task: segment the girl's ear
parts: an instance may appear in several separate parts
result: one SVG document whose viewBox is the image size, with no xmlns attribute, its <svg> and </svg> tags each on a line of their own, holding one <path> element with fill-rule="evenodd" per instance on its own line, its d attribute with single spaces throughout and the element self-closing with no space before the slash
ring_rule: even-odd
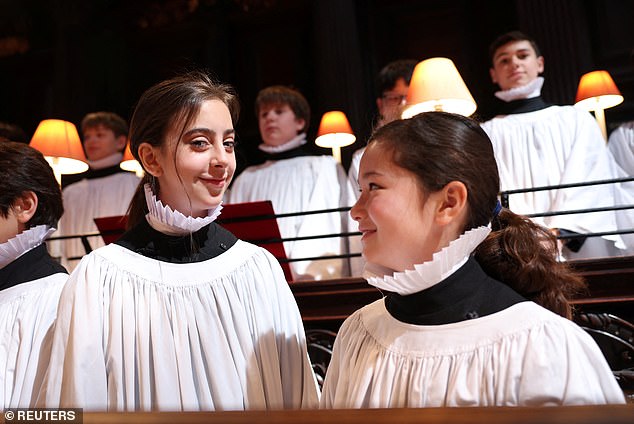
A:
<svg viewBox="0 0 634 424">
<path fill-rule="evenodd" d="M 462 224 L 463 218 L 467 211 L 467 200 L 468 194 L 466 186 L 461 181 L 451 181 L 438 193 L 440 196 L 438 207 L 436 211 L 436 222 L 440 225 L 447 225 L 451 223 Z"/>
<path fill-rule="evenodd" d="M 12 207 L 16 217 L 19 224 L 26 224 L 35 214 L 37 209 L 38 203 L 38 199 L 36 194 L 32 191 L 26 191 L 15 201 Z"/>
<path fill-rule="evenodd" d="M 144 142 L 139 145 L 138 152 L 143 167 L 148 173 L 155 177 L 159 177 L 163 174 L 163 170 L 158 158 L 159 156 L 158 147 L 153 146 L 148 143 Z"/>
</svg>

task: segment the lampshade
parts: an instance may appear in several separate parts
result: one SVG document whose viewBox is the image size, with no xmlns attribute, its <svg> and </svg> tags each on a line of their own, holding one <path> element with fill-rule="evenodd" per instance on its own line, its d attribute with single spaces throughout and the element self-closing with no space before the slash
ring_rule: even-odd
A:
<svg viewBox="0 0 634 424">
<path fill-rule="evenodd" d="M 595 118 L 601 130 L 604 139 L 607 143 L 607 131 L 606 127 L 604 109 L 615 106 L 623 102 L 623 98 L 610 75 L 606 70 L 599 70 L 584 74 L 581 78 L 579 84 L 575 102 L 575 106 L 588 111 L 594 111 Z"/>
<path fill-rule="evenodd" d="M 74 124 L 67 121 L 55 119 L 48 119 L 40 122 L 30 142 L 30 146 L 41 152 L 45 157 L 53 169 L 59 182 L 62 174 L 72 174 L 86 171 L 88 167 L 78 132 Z"/>
<path fill-rule="evenodd" d="M 606 109 L 617 105 L 623 102 L 623 98 L 610 75 L 606 70 L 599 70 L 584 74 L 580 80 L 574 106 L 590 111 L 595 111 L 598 109 Z"/>
<path fill-rule="evenodd" d="M 120 164 L 120 168 L 124 170 L 133 172 L 140 177 L 143 177 L 144 171 L 141 165 L 134 157 L 132 153 L 130 148 L 130 144 L 129 139 L 124 150 L 124 155 Z"/>
<path fill-rule="evenodd" d="M 469 116 L 473 114 L 477 108 L 477 104 L 470 93 L 453 62 L 449 58 L 436 57 L 419 62 L 414 69 L 408 90 L 406 106 L 402 114 L 402 118 L 409 118 L 419 113 L 431 111 L 444 111 Z"/>
<path fill-rule="evenodd" d="M 356 138 L 353 134 L 351 127 L 345 114 L 341 111 L 329 111 L 323 115 L 320 123 L 315 144 L 318 146 L 326 148 L 332 148 L 333 155 L 338 162 L 341 162 L 340 153 L 340 148 L 354 143 Z"/>
</svg>

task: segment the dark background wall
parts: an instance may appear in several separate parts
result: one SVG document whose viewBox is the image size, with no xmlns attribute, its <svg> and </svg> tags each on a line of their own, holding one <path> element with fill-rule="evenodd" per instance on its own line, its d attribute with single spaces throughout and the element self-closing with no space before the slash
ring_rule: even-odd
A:
<svg viewBox="0 0 634 424">
<path fill-rule="evenodd" d="M 491 117 L 495 88 L 488 76 L 487 45 L 500 33 L 517 28 L 537 38 L 546 61 L 544 97 L 552 103 L 573 104 L 580 75 L 595 69 L 608 69 L 625 98 L 624 104 L 606 111 L 608 131 L 620 123 L 634 118 L 634 0 L 416 0 L 104 0 L 82 1 L 60 0 L 0 0 L 0 121 L 16 122 L 31 136 L 40 119 L 59 118 L 78 123 L 86 112 L 110 109 L 129 119 L 136 100 L 148 86 L 184 70 L 203 67 L 237 88 L 244 109 L 237 127 L 242 144 L 243 165 L 259 141 L 252 104 L 259 89 L 272 84 L 292 85 L 304 92 L 313 109 L 309 138 L 314 136 L 321 114 L 332 109 L 345 110 L 357 135 L 357 144 L 343 150 L 344 165 L 370 134 L 375 113 L 374 77 L 384 64 L 398 58 L 424 59 L 436 56 L 447 56 L 455 62 L 478 104 L 477 118 Z"/>
</svg>

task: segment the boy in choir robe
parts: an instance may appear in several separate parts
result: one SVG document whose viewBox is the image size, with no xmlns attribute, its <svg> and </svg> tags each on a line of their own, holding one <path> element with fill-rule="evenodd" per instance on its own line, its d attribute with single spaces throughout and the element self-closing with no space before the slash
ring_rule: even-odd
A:
<svg viewBox="0 0 634 424">
<path fill-rule="evenodd" d="M 128 205 L 139 183 L 139 178 L 133 173 L 121 169 L 120 165 L 127 140 L 128 126 L 124 119 L 112 112 L 94 112 L 86 115 L 82 120 L 81 129 L 84 150 L 89 164 L 89 170 L 83 173 L 63 176 L 62 181 L 65 212 L 60 221 L 58 231 L 54 236 L 65 236 L 98 232 L 93 218 L 124 215 Z M 51 249 L 54 256 L 60 256 L 64 265 L 72 271 L 86 251 L 79 237 L 51 243 Z M 88 237 L 88 241 L 92 249 L 105 245 L 101 236 Z"/>
<path fill-rule="evenodd" d="M 44 241 L 54 230 L 63 211 L 61 192 L 52 169 L 41 153 L 23 143 L 2 141 L 0 145 L 0 340 L 0 399 L 2 408 L 28 408 L 31 404 L 33 393 L 37 394 L 38 368 L 43 341 L 55 318 L 60 293 L 68 277 L 66 270 L 49 255 Z"/>
<path fill-rule="evenodd" d="M 266 160 L 263 164 L 246 168 L 235 180 L 228 195 L 228 203 L 237 203 L 270 200 L 276 214 L 301 212 L 350 206 L 353 200 L 344 169 L 332 156 L 316 155 L 308 149 L 306 135 L 310 118 L 310 107 L 304 96 L 297 90 L 283 86 L 272 86 L 259 91 L 255 107 L 262 139 L 259 149 L 266 153 Z M 278 222 L 282 238 L 290 238 L 347 232 L 349 220 L 345 212 L 325 213 L 279 218 Z M 345 254 L 349 250 L 346 237 L 334 237 L 306 240 L 288 241 L 283 244 L 288 258 L 305 258 Z M 349 261 L 342 259 L 316 260 L 290 262 L 294 280 L 305 279 L 321 280 L 349 275 Z"/>
<path fill-rule="evenodd" d="M 593 181 L 617 178 L 616 165 L 606 146 L 598 126 L 590 114 L 570 106 L 555 106 L 547 104 L 540 95 L 544 79 L 539 76 L 544 70 L 544 59 L 535 41 L 518 30 L 501 35 L 489 47 L 491 64 L 490 73 L 492 81 L 502 89 L 494 94 L 502 102 L 497 116 L 481 125 L 492 140 L 501 180 L 501 191 Z M 622 203 L 629 195 L 619 184 L 559 189 L 510 195 L 510 207 L 515 213 L 528 214 L 614 206 Z M 534 218 L 536 222 L 561 235 L 572 235 L 593 232 L 612 232 L 620 228 L 628 228 L 634 219 L 629 212 L 602 212 L 558 215 Z M 562 256 L 568 259 L 623 255 L 628 253 L 628 247 L 621 235 L 606 235 L 602 237 L 571 238 L 564 242 Z"/>
<path fill-rule="evenodd" d="M 378 111 L 378 115 L 375 130 L 386 124 L 401 117 L 402 108 L 405 104 L 407 94 L 412 75 L 417 62 L 411 59 L 401 59 L 389 63 L 382 68 L 377 77 L 377 86 L 379 95 L 376 99 L 376 103 Z M 358 173 L 360 161 L 365 148 L 364 146 L 353 153 L 348 174 L 351 185 L 354 189 L 355 199 L 358 198 L 359 192 L 357 189 L 358 185 Z"/>
</svg>

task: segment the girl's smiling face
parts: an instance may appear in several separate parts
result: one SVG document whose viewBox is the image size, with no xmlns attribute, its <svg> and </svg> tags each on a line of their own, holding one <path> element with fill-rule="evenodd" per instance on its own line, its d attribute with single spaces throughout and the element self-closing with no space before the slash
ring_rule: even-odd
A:
<svg viewBox="0 0 634 424">
<path fill-rule="evenodd" d="M 361 195 L 351 211 L 351 215 L 359 224 L 359 229 L 362 233 L 363 255 L 368 262 L 376 264 L 398 271 L 413 269 L 413 265 L 430 260 L 434 252 L 442 248 L 441 228 L 435 225 L 435 208 L 437 204 L 437 193 L 425 194 L 414 173 L 397 166 L 391 159 L 391 154 L 376 144 L 371 144 L 365 151 L 360 165 L 359 180 Z"/>
<path fill-rule="evenodd" d="M 196 217 L 206 216 L 208 210 L 217 206 L 221 201 L 224 194 L 232 179 L 236 165 L 234 150 L 235 142 L 235 133 L 231 116 L 228 107 L 220 100 L 208 100 L 203 102 L 196 118 L 181 132 L 181 128 L 178 124 L 168 133 L 165 148 L 153 148 L 160 171 L 153 174 L 158 178 L 160 190 L 157 197 L 164 203 L 184 214 Z"/>
</svg>

